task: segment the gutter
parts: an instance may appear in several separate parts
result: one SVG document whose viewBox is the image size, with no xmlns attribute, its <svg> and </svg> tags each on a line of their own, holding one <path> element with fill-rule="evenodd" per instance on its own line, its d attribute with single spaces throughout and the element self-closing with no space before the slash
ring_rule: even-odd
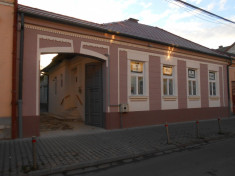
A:
<svg viewBox="0 0 235 176">
<path fill-rule="evenodd" d="M 23 127 L 22 122 L 22 90 L 23 84 L 22 86 L 23 78 L 23 60 L 24 44 L 24 13 L 21 13 L 21 21 L 20 38 L 20 50 L 19 67 L 19 89 L 18 106 L 18 128 L 19 138 L 21 138 L 23 137 L 23 133 L 22 131 Z"/>
<path fill-rule="evenodd" d="M 11 105 L 12 103 L 11 112 L 11 135 L 12 139 L 18 138 L 17 137 L 17 123 L 16 110 L 17 106 L 16 97 L 16 69 L 17 51 L 17 24 L 18 18 L 17 20 L 18 14 L 17 16 L 18 5 L 18 1 L 16 0 L 14 0 L 14 14 L 13 31 L 13 41 L 12 66 L 12 96 Z"/>
</svg>

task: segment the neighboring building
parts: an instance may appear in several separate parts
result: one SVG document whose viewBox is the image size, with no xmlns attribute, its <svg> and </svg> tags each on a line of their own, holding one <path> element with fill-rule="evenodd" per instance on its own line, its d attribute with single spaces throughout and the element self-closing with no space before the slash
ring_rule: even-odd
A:
<svg viewBox="0 0 235 176">
<path fill-rule="evenodd" d="M 0 0 L 0 42 L 0 51 L 1 55 L 0 60 L 0 138 L 10 138 L 11 136 L 10 130 L 11 124 L 12 108 L 11 110 L 12 96 L 12 69 L 13 47 L 13 41 L 14 7 L 14 0 Z"/>
<path fill-rule="evenodd" d="M 224 47 L 222 46 L 218 46 L 220 47 L 216 50 L 219 51 L 221 53 L 225 54 L 231 57 L 232 58 L 231 62 L 231 66 L 229 68 L 229 77 L 230 93 L 230 104 L 231 110 L 234 114 L 235 112 L 235 41 L 232 45 Z"/>
<path fill-rule="evenodd" d="M 125 21 L 103 24 L 98 24 L 20 5 L 19 10 L 19 22 L 24 22 L 22 29 L 25 37 L 19 42 L 23 51 L 23 94 L 22 105 L 23 127 L 23 136 L 40 135 L 39 128 L 40 102 L 40 73 L 39 66 L 40 54 L 59 53 L 47 70 L 49 77 L 49 112 L 61 115 L 65 113 L 82 120 L 87 124 L 112 129 L 123 127 L 125 128 L 138 126 L 151 125 L 169 122 L 176 122 L 209 119 L 220 117 L 228 117 L 227 72 L 227 67 L 230 57 L 219 53 L 158 28 L 138 23 L 138 20 L 131 18 Z"/>
</svg>

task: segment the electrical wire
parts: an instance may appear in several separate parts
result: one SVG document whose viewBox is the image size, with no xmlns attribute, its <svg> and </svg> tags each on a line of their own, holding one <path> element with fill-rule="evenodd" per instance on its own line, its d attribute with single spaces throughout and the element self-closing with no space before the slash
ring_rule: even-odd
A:
<svg viewBox="0 0 235 176">
<path fill-rule="evenodd" d="M 235 22 L 220 16 L 210 12 L 198 7 L 188 3 L 181 0 L 173 0 L 180 3 L 188 7 L 199 10 L 199 11 L 203 11 L 202 12 L 214 17 L 225 21 L 231 23 L 235 24 Z"/>
<path fill-rule="evenodd" d="M 214 16 L 210 14 L 202 14 L 206 12 L 200 10 L 200 7 L 199 9 L 191 7 L 192 6 L 187 6 L 184 4 L 180 2 L 177 1 L 179 0 L 165 0 L 165 1 L 175 5 L 176 6 L 183 8 L 183 10 L 184 10 L 190 13 L 196 17 L 203 20 L 207 21 L 211 23 L 218 24 L 227 25 L 229 27 L 234 28 L 234 26 L 232 26 L 227 22 L 232 23 L 228 21 L 227 19 L 225 24 L 222 20 L 221 22 L 221 18 L 222 18 L 224 17 L 218 18 L 216 14 L 216 16 Z M 215 18 L 217 18 L 216 22 L 215 19 Z M 218 20 L 219 18 L 219 22 Z"/>
</svg>

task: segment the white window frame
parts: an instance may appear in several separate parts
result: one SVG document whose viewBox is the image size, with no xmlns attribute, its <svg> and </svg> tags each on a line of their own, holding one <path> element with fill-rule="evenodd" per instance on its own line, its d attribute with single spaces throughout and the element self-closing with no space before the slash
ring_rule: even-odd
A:
<svg viewBox="0 0 235 176">
<path fill-rule="evenodd" d="M 210 97 L 217 96 L 218 96 L 218 95 L 217 91 L 218 93 L 217 86 L 217 72 L 215 71 L 209 71 L 209 76 L 208 74 L 209 79 L 208 77 L 209 81 L 209 86 L 208 84 L 209 88 L 209 93 Z M 210 73 L 214 73 L 214 79 L 211 79 L 210 77 Z M 213 87 L 214 85 L 215 89 L 214 91 Z M 212 87 L 211 86 L 212 83 Z M 210 89 L 212 88 L 212 90 Z"/>
<path fill-rule="evenodd" d="M 188 68 L 187 71 L 188 81 L 187 83 L 188 87 L 187 85 L 188 89 L 187 87 L 188 91 L 188 96 L 197 96 L 199 95 L 198 86 L 198 76 L 197 71 L 198 73 L 197 69 L 193 68 Z M 196 76 L 193 78 L 189 76 L 189 70 L 193 70 L 195 73 L 194 75 Z M 193 82 L 195 82 L 196 86 L 194 87 L 196 88 L 195 91 L 195 95 L 194 92 Z M 190 87 L 191 85 L 191 89 L 190 91 Z M 191 90 L 191 94 L 190 92 Z"/>
<path fill-rule="evenodd" d="M 175 77 L 174 73 L 175 74 L 174 70 L 174 66 L 172 65 L 165 65 L 165 63 L 162 67 L 162 92 L 163 96 L 175 96 Z M 163 72 L 163 68 L 165 67 L 171 67 L 172 69 L 172 74 L 170 75 L 165 75 Z M 165 95 L 164 91 L 164 82 L 165 78 L 167 81 L 167 91 Z M 170 90 L 169 88 L 170 80 L 172 80 L 172 94 L 170 94 L 169 90 Z"/>
<path fill-rule="evenodd" d="M 132 96 L 144 96 L 145 94 L 145 62 L 141 61 L 139 61 L 131 60 L 130 62 L 130 66 L 132 61 L 133 62 L 139 62 L 143 64 L 143 71 L 140 73 L 136 72 L 132 72 L 131 70 L 131 66 L 130 68 L 130 87 L 132 87 L 132 77 L 135 77 L 135 88 L 136 86 L 135 94 L 132 93 L 132 90 L 129 91 L 131 91 L 130 94 Z M 141 87 L 143 87 L 142 94 L 139 94 L 139 89 L 138 78 L 141 77 L 142 77 L 143 86 Z"/>
</svg>

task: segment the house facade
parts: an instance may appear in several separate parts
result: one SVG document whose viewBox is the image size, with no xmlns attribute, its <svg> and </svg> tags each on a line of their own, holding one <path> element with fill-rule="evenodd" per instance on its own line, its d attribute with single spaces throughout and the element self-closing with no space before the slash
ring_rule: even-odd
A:
<svg viewBox="0 0 235 176">
<path fill-rule="evenodd" d="M 40 54 L 58 53 L 58 57 L 47 67 L 49 78 L 49 91 L 48 96 L 49 112 L 66 117 L 80 119 L 87 124 L 102 127 L 108 129 L 126 128 L 140 126 L 159 124 L 167 122 L 177 122 L 210 119 L 221 117 L 228 117 L 227 69 L 229 62 L 229 57 L 158 28 L 141 24 L 135 19 L 131 18 L 124 21 L 105 24 L 97 24 L 37 9 L 19 5 L 19 24 L 21 28 L 18 34 L 19 38 L 24 34 L 19 43 L 21 47 L 19 53 L 23 53 L 23 68 L 22 77 L 23 81 L 22 92 L 22 111 L 21 115 L 23 120 L 22 128 L 24 137 L 35 135 L 40 135 L 39 127 L 40 105 Z"/>
</svg>

